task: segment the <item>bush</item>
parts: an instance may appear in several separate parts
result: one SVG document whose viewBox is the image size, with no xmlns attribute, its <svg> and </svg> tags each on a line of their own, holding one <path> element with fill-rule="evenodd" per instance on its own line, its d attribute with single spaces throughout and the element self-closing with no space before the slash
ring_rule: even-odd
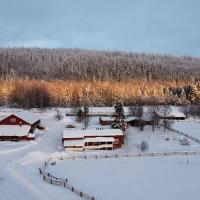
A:
<svg viewBox="0 0 200 200">
<path fill-rule="evenodd" d="M 59 110 L 57 110 L 57 112 L 55 116 L 55 119 L 59 120 L 63 119 L 63 116 Z"/>
<path fill-rule="evenodd" d="M 81 108 L 80 107 L 77 111 L 76 116 L 76 121 L 80 123 L 81 122 L 82 122 L 84 118 L 84 114 Z"/>
<path fill-rule="evenodd" d="M 147 142 L 143 140 L 140 145 L 140 150 L 143 152 L 149 149 L 149 146 Z"/>
</svg>

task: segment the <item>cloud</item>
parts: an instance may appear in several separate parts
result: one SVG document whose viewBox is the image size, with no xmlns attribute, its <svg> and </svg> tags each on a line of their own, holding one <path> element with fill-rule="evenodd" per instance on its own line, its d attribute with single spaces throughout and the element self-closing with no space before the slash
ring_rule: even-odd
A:
<svg viewBox="0 0 200 200">
<path fill-rule="evenodd" d="M 51 47 L 68 47 L 117 50 L 159 53 L 164 53 L 181 55 L 185 54 L 189 55 L 200 56 L 199 44 L 200 40 L 200 24 L 199 20 L 200 16 L 199 8 L 200 4 L 199 0 L 150 0 L 95 0 L 50 0 L 20 0 L 16 1 L 12 0 L 0 0 L 0 46 L 28 46 Z"/>
</svg>

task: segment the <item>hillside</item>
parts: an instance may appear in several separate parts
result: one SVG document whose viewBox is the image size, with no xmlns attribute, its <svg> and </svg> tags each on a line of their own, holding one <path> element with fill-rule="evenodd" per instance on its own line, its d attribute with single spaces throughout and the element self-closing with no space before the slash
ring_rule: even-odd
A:
<svg viewBox="0 0 200 200">
<path fill-rule="evenodd" d="M 115 80 L 120 81 L 136 79 L 151 80 L 187 80 L 192 77 L 198 77 L 200 73 L 200 59 L 189 57 L 175 57 L 167 55 L 157 55 L 120 52 L 101 51 L 97 51 L 77 49 L 51 49 L 29 48 L 0 48 L 0 76 L 13 75 L 21 77 L 27 77 L 39 79 L 52 79 L 75 80 L 87 80 L 108 81 Z"/>
<path fill-rule="evenodd" d="M 198 81 L 200 73 L 200 59 L 191 57 L 177 57 L 166 55 L 140 54 L 129 52 L 121 52 L 99 51 L 76 49 L 52 49 L 30 48 L 0 48 L 0 94 L 1 96 L 0 101 L 1 105 L 16 105 L 22 107 L 29 107 L 67 106 L 96 105 L 112 105 L 115 101 L 119 99 L 123 101 L 125 105 L 138 104 L 170 104 L 179 105 L 191 103 L 198 103 L 200 98 L 199 93 L 200 89 Z"/>
</svg>

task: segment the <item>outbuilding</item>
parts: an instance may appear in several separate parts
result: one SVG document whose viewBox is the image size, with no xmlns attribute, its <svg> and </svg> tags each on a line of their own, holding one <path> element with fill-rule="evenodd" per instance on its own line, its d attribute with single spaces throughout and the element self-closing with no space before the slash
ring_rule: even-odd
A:
<svg viewBox="0 0 200 200">
<path fill-rule="evenodd" d="M 3 125 L 18 125 L 20 126 L 25 125 L 29 125 L 31 127 L 30 132 L 33 133 L 36 127 L 37 128 L 40 124 L 40 118 L 36 115 L 29 111 L 20 111 L 22 112 L 18 112 L 12 113 L 6 116 L 0 120 L 0 126 Z"/>
<path fill-rule="evenodd" d="M 30 125 L 21 125 L 23 126 L 15 125 L 1 125 L 0 128 L 0 141 L 16 141 L 29 140 L 33 140 L 35 139 L 35 135 L 32 133 L 30 133 L 31 127 Z"/>
<path fill-rule="evenodd" d="M 121 147 L 124 141 L 124 136 L 123 132 L 119 129 L 90 129 L 82 130 L 74 129 L 72 130 L 64 130 L 63 135 L 63 143 L 65 150 L 81 151 L 86 150 L 110 150 Z"/>
</svg>

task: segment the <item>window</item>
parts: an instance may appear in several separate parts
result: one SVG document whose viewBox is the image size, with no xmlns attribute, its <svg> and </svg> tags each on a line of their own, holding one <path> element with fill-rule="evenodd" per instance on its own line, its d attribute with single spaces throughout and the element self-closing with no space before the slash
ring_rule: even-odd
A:
<svg viewBox="0 0 200 200">
<path fill-rule="evenodd" d="M 107 144 L 112 144 L 112 142 L 107 142 Z"/>
</svg>

